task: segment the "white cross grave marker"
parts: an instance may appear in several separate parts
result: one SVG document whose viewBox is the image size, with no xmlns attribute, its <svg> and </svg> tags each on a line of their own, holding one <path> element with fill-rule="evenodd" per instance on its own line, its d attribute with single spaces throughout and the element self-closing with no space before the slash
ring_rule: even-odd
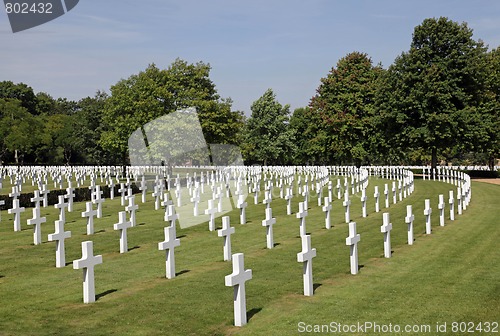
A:
<svg viewBox="0 0 500 336">
<path fill-rule="evenodd" d="M 367 211 L 366 204 L 367 200 L 366 191 L 364 187 L 362 190 L 361 203 L 362 201 L 362 217 L 367 217 Z"/>
<path fill-rule="evenodd" d="M 304 202 L 299 202 L 299 210 L 297 214 L 296 212 L 296 218 L 299 219 L 300 219 L 300 236 L 302 236 L 306 235 L 306 224 L 305 219 L 308 214 L 307 208 L 305 208 L 305 206 Z"/>
<path fill-rule="evenodd" d="M 58 198 L 58 203 L 54 205 L 54 208 L 59 209 L 59 220 L 65 222 L 65 209 L 69 206 L 67 205 L 69 204 L 64 202 L 65 196 L 63 195 L 59 195 Z"/>
<path fill-rule="evenodd" d="M 120 230 L 120 253 L 124 253 L 128 252 L 127 233 L 127 229 L 132 227 L 132 225 L 131 221 L 127 221 L 126 218 L 126 211 L 123 211 L 119 212 L 119 222 L 113 225 L 115 231 L 116 230 Z"/>
<path fill-rule="evenodd" d="M 345 208 L 345 222 L 348 223 L 350 222 L 350 207 L 351 201 L 350 201 L 348 192 L 347 189 L 344 195 L 344 198 L 343 205 Z"/>
<path fill-rule="evenodd" d="M 130 215 L 130 220 L 132 224 L 133 228 L 134 227 L 137 225 L 136 220 L 136 210 L 138 210 L 138 205 L 135 204 L 135 195 L 131 195 L 133 196 L 129 196 L 128 201 L 129 199 L 129 205 L 125 207 L 125 209 Z"/>
<path fill-rule="evenodd" d="M 93 241 L 83 241 L 82 244 L 82 258 L 77 260 L 73 260 L 73 269 L 83 269 L 83 297 L 84 303 L 88 303 L 95 302 L 95 294 L 94 271 L 94 267 L 97 265 L 102 263 L 102 255 L 93 256 Z"/>
<path fill-rule="evenodd" d="M 430 207 L 430 200 L 426 198 L 425 203 L 424 214 L 426 217 L 426 234 L 431 234 L 431 216 L 432 210 Z"/>
<path fill-rule="evenodd" d="M 358 249 L 357 245 L 360 240 L 360 235 L 356 233 L 356 223 L 354 222 L 350 222 L 349 225 L 349 235 L 346 239 L 346 245 L 350 246 L 350 258 L 351 274 L 355 275 L 356 274 L 358 273 Z"/>
<path fill-rule="evenodd" d="M 262 221 L 262 226 L 266 226 L 266 232 L 267 248 L 271 250 L 274 246 L 273 231 L 273 225 L 276 224 L 276 218 L 272 218 L 272 210 L 271 208 L 267 208 L 265 209 L 266 219 Z"/>
<path fill-rule="evenodd" d="M 380 210 L 379 203 L 379 198 L 380 194 L 379 191 L 378 186 L 375 186 L 374 194 L 375 202 L 375 210 L 377 214 Z"/>
<path fill-rule="evenodd" d="M 229 261 L 231 258 L 231 234 L 235 234 L 235 228 L 230 226 L 230 218 L 229 216 L 226 216 L 222 217 L 222 229 L 218 230 L 217 232 L 219 237 L 224 237 L 224 244 L 223 249 L 224 261 Z"/>
<path fill-rule="evenodd" d="M 176 238 L 175 230 L 172 226 L 164 227 L 165 241 L 158 243 L 158 250 L 166 250 L 166 278 L 171 279 L 175 277 L 175 259 L 174 248 L 180 246 L 180 240 Z"/>
<path fill-rule="evenodd" d="M 218 208 L 214 207 L 214 201 L 215 200 L 212 199 L 208 200 L 208 207 L 205 211 L 205 214 L 210 216 L 209 221 L 209 231 L 215 231 L 215 215 L 217 211 L 217 209 Z"/>
<path fill-rule="evenodd" d="M 392 229 L 392 223 L 390 223 L 390 217 L 389 213 L 383 213 L 383 224 L 381 227 L 381 232 L 384 233 L 384 254 L 385 258 L 390 258 L 391 256 L 391 239 L 390 232 Z"/>
<path fill-rule="evenodd" d="M 385 208 L 388 208 L 389 206 L 389 193 L 388 184 L 385 184 L 384 187 L 385 203 Z"/>
<path fill-rule="evenodd" d="M 75 198 L 74 188 L 72 188 L 72 184 L 71 181 L 68 181 L 68 188 L 66 188 L 66 194 L 64 197 L 68 199 L 68 212 L 73 212 L 74 206 L 73 208 L 74 202 L 74 196 Z"/>
<path fill-rule="evenodd" d="M 232 255 L 233 273 L 229 275 L 225 276 L 225 285 L 234 288 L 234 294 L 233 298 L 234 304 L 234 320 L 235 326 L 242 326 L 247 324 L 246 303 L 246 299 L 245 282 L 252 278 L 252 269 L 244 270 L 244 253 L 237 253 Z"/>
<path fill-rule="evenodd" d="M 326 229 L 330 229 L 331 227 L 331 220 L 330 218 L 332 206 L 330 202 L 330 198 L 329 197 L 325 197 L 324 200 L 324 205 L 322 208 L 323 212 L 325 212 L 325 225 Z"/>
<path fill-rule="evenodd" d="M 297 262 L 303 262 L 303 280 L 304 296 L 312 296 L 314 292 L 313 285 L 312 263 L 312 259 L 316 256 L 316 249 L 311 247 L 311 235 L 305 235 L 301 237 L 302 247 L 302 251 L 297 254 Z"/>
<path fill-rule="evenodd" d="M 46 218 L 45 217 L 41 217 L 40 212 L 40 207 L 36 207 L 32 209 L 33 214 L 33 218 L 27 220 L 27 224 L 29 225 L 33 225 L 34 227 L 34 234 L 33 236 L 34 240 L 34 245 L 38 245 L 42 243 L 41 234 L 41 224 L 46 222 Z"/>
<path fill-rule="evenodd" d="M 413 237 L 413 226 L 414 216 L 412 213 L 412 205 L 407 205 L 407 215 L 405 218 L 405 223 L 409 224 L 408 225 L 408 245 L 413 245 L 414 238 Z"/>
<path fill-rule="evenodd" d="M 65 239 L 72 237 L 70 231 L 64 231 L 64 222 L 58 219 L 55 223 L 55 233 L 48 235 L 48 241 L 56 241 L 56 267 L 58 268 L 65 267 Z"/>
<path fill-rule="evenodd" d="M 445 216 L 444 218 L 445 209 L 444 196 L 445 195 L 441 194 L 439 196 L 439 201 L 438 205 L 440 222 L 440 226 L 444 226 L 445 224 Z"/>
<path fill-rule="evenodd" d="M 249 203 L 245 202 L 244 195 L 242 194 L 241 193 L 238 197 L 237 208 L 241 209 L 240 210 L 240 224 L 242 224 L 242 225 L 246 223 L 246 208 L 248 204 Z"/>
<path fill-rule="evenodd" d="M 19 199 L 15 198 L 14 200 L 13 198 L 13 204 L 11 209 L 7 209 L 9 214 L 14 214 L 14 231 L 19 232 L 17 231 L 21 231 L 21 223 L 20 221 L 21 213 L 25 211 L 25 207 L 20 207 L 19 203 Z"/>
<path fill-rule="evenodd" d="M 453 221 L 454 221 L 454 199 L 453 190 L 451 190 L 449 191 L 449 195 L 450 213 L 450 220 Z"/>
<path fill-rule="evenodd" d="M 94 233 L 94 217 L 97 213 L 97 211 L 93 210 L 93 206 L 92 202 L 86 202 L 86 211 L 81 213 L 82 218 L 83 217 L 87 217 L 87 235 L 95 234 Z"/>
</svg>

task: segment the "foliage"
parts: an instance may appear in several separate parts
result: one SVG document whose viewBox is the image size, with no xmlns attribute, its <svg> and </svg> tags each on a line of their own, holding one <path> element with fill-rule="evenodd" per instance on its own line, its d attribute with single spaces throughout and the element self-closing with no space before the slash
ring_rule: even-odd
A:
<svg viewBox="0 0 500 336">
<path fill-rule="evenodd" d="M 267 165 L 284 164 L 290 156 L 293 150 L 293 143 L 292 130 L 288 127 L 289 117 L 289 105 L 283 106 L 278 102 L 272 89 L 268 89 L 258 100 L 254 101 L 251 107 L 252 113 L 246 124 L 245 137 L 243 148 L 246 160 L 253 162 L 258 162 Z"/>
<path fill-rule="evenodd" d="M 310 100 L 311 113 L 319 117 L 321 124 L 319 128 L 323 130 L 324 138 L 323 151 L 326 161 L 340 163 L 355 163 L 359 165 L 370 161 L 370 151 L 378 139 L 374 127 L 374 114 L 375 106 L 374 98 L 378 88 L 379 78 L 384 70 L 379 66 L 373 66 L 371 59 L 365 53 L 353 52 L 338 61 L 336 68 L 332 68 L 327 77 L 321 79 L 321 85 L 317 90 L 317 94 Z M 317 125 L 311 123 L 312 128 L 317 130 Z"/>
<path fill-rule="evenodd" d="M 427 19 L 420 25 L 415 28 L 410 50 L 400 55 L 390 67 L 381 96 L 380 111 L 385 120 L 385 125 L 393 141 L 409 148 L 424 148 L 430 152 L 432 165 L 436 166 L 438 154 L 456 145 L 471 146 L 472 142 L 467 140 L 475 130 L 473 124 L 480 121 L 476 108 L 481 102 L 484 85 L 483 69 L 486 49 L 482 42 L 473 40 L 472 31 L 465 23 L 459 24 L 445 18 Z"/>
</svg>

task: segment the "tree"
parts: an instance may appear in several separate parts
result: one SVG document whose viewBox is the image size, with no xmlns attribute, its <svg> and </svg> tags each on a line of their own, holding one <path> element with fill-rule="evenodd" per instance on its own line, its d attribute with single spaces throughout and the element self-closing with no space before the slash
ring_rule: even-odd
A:
<svg viewBox="0 0 500 336">
<path fill-rule="evenodd" d="M 36 108 L 37 102 L 37 98 L 33 91 L 33 89 L 27 85 L 23 83 L 14 84 L 12 81 L 2 81 L 0 84 L 0 98 L 7 99 L 15 99 L 19 101 L 21 106 L 27 110 L 31 114 L 35 115 L 39 114 Z"/>
<path fill-rule="evenodd" d="M 123 164 L 127 162 L 128 137 L 147 123 L 160 117 L 184 108 L 196 107 L 207 143 L 235 143 L 237 131 L 241 128 L 242 120 L 241 113 L 231 111 L 231 100 L 220 100 L 213 82 L 209 79 L 210 65 L 200 62 L 193 65 L 178 59 L 167 68 L 169 69 L 160 70 L 153 64 L 138 74 L 120 81 L 111 88 L 111 95 L 104 104 L 103 115 L 104 129 L 99 143 L 106 151 L 118 153 Z"/>
<path fill-rule="evenodd" d="M 310 122 L 311 127 L 315 129 L 323 135 L 319 147 L 323 151 L 322 155 L 326 161 L 340 163 L 354 163 L 358 165 L 371 159 L 370 150 L 376 142 L 375 131 L 372 127 L 375 108 L 374 98 L 378 89 L 379 79 L 383 71 L 381 66 L 373 66 L 371 59 L 365 53 L 353 52 L 338 61 L 336 68 L 332 68 L 327 77 L 321 79 L 321 83 L 310 103 L 311 113 L 319 119 L 321 126 Z"/>
<path fill-rule="evenodd" d="M 389 68 L 389 72 L 380 104 L 384 128 L 395 142 L 408 149 L 425 149 L 431 155 L 431 166 L 436 167 L 438 155 L 458 144 L 468 144 L 471 128 L 467 127 L 466 122 L 470 122 L 474 110 L 481 102 L 484 83 L 483 68 L 486 48 L 479 42 L 472 38 L 473 33 L 466 23 L 460 24 L 442 17 L 423 20 L 422 24 L 415 28 L 409 51 L 401 54 Z"/>
<path fill-rule="evenodd" d="M 275 164 L 284 164 L 290 156 L 293 148 L 293 141 L 291 131 L 288 126 L 289 116 L 289 105 L 282 106 L 276 99 L 276 97 L 272 89 L 268 89 L 264 94 L 251 105 L 251 109 L 252 113 L 246 124 L 244 148 L 244 155 L 246 160 L 263 163 L 264 165 Z"/>
</svg>

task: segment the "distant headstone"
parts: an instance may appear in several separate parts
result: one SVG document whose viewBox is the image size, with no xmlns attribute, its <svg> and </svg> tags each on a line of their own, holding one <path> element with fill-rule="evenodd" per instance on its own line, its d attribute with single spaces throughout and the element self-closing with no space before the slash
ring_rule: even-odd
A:
<svg viewBox="0 0 500 336">
<path fill-rule="evenodd" d="M 83 217 L 87 217 L 87 235 L 95 234 L 94 233 L 94 217 L 97 213 L 97 211 L 93 210 L 93 206 L 92 202 L 86 202 L 86 211 L 81 213 L 82 218 Z"/>
<path fill-rule="evenodd" d="M 378 186 L 375 186 L 374 194 L 375 202 L 375 212 L 378 213 L 380 211 L 379 202 L 380 193 L 379 192 Z"/>
<path fill-rule="evenodd" d="M 245 198 L 243 194 L 240 194 L 238 197 L 237 208 L 241 209 L 240 210 L 240 224 L 242 224 L 242 225 L 246 223 L 246 208 L 248 204 L 249 203 L 245 202 Z"/>
<path fill-rule="evenodd" d="M 308 213 L 307 208 L 305 208 L 305 204 L 303 202 L 299 202 L 299 210 L 296 214 L 296 218 L 299 219 L 300 219 L 300 236 L 302 236 L 306 235 L 306 225 L 305 218 L 307 217 Z"/>
<path fill-rule="evenodd" d="M 324 205 L 322 208 L 322 209 L 325 214 L 325 225 L 326 229 L 330 229 L 331 227 L 331 220 L 330 218 L 331 214 L 332 206 L 330 202 L 330 198 L 329 197 L 325 197 L 324 200 Z"/>
<path fill-rule="evenodd" d="M 440 222 L 440 226 L 444 226 L 445 224 L 445 219 L 444 215 L 445 209 L 444 195 L 442 194 L 439 195 L 439 200 L 438 205 Z"/>
<path fill-rule="evenodd" d="M 125 207 L 125 209 L 130 215 L 130 220 L 132 224 L 133 227 L 137 226 L 136 217 L 136 212 L 138 209 L 138 205 L 135 204 L 135 197 L 133 194 L 132 196 L 128 198 L 129 203 L 128 206 Z"/>
<path fill-rule="evenodd" d="M 449 191 L 449 195 L 450 213 L 450 220 L 453 221 L 454 221 L 454 197 L 453 190 L 451 190 Z"/>
<path fill-rule="evenodd" d="M 217 209 L 214 205 L 214 201 L 215 200 L 211 199 L 209 200 L 208 201 L 208 207 L 205 211 L 205 214 L 210 216 L 209 219 L 209 231 L 215 231 L 215 214 L 217 213 Z"/>
<path fill-rule="evenodd" d="M 9 214 L 14 214 L 14 231 L 18 232 L 21 231 L 21 220 L 20 222 L 21 213 L 25 211 L 25 207 L 20 207 L 19 203 L 19 199 L 15 198 L 13 200 L 12 208 L 7 210 Z"/>
<path fill-rule="evenodd" d="M 27 224 L 29 225 L 33 225 L 34 227 L 34 236 L 33 234 L 34 240 L 34 245 L 38 245 L 42 243 L 41 234 L 41 224 L 46 222 L 46 218 L 45 217 L 41 217 L 40 212 L 40 207 L 36 207 L 32 209 L 33 213 L 33 218 L 27 220 Z"/>
<path fill-rule="evenodd" d="M 345 222 L 348 223 L 350 222 L 350 207 L 351 201 L 350 201 L 348 192 L 346 191 L 344 195 L 344 198 L 343 205 L 345 208 Z"/>
</svg>

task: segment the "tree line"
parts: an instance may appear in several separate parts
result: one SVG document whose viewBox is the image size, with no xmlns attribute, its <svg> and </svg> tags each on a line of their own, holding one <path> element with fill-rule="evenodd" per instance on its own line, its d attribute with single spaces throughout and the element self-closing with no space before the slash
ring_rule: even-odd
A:
<svg viewBox="0 0 500 336">
<path fill-rule="evenodd" d="M 201 62 L 193 64 L 177 59 L 166 69 L 160 69 L 152 64 L 142 71 L 118 82 L 110 88 L 110 93 L 97 92 L 95 96 L 72 101 L 63 98 L 55 99 L 45 92 L 36 93 L 25 83 L 0 82 L 0 159 L 3 164 L 82 164 L 103 165 L 128 163 L 127 141 L 132 132 L 152 120 L 180 109 L 196 107 L 207 144 L 238 144 L 247 164 L 428 164 L 437 165 L 440 161 L 458 164 L 488 164 L 491 168 L 500 154 L 500 48 L 488 49 L 481 40 L 474 40 L 472 30 L 466 25 L 442 17 L 427 19 L 414 29 L 409 50 L 401 53 L 387 69 L 374 64 L 367 54 L 355 51 L 340 59 L 321 81 L 320 85 L 307 106 L 290 111 L 290 106 L 279 103 L 272 89 L 268 90 L 251 105 L 251 115 L 247 119 L 242 111 L 233 111 L 231 99 L 220 97 L 210 77 L 211 65 Z"/>
</svg>

